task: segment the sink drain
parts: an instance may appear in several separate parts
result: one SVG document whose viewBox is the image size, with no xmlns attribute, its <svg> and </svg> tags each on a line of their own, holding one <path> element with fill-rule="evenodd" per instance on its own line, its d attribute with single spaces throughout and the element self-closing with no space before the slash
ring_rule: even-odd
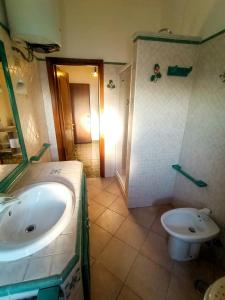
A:
<svg viewBox="0 0 225 300">
<path fill-rule="evenodd" d="M 32 225 L 27 226 L 25 230 L 25 232 L 30 233 L 28 232 L 32 232 L 36 229 L 36 225 L 32 224 Z"/>
<path fill-rule="evenodd" d="M 193 233 L 197 233 L 196 232 L 195 228 L 191 227 L 189 227 L 188 230 Z"/>
</svg>

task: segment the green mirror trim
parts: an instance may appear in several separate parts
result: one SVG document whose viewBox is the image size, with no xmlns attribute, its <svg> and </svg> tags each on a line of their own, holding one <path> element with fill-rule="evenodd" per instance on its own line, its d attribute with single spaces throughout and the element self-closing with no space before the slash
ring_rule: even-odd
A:
<svg viewBox="0 0 225 300">
<path fill-rule="evenodd" d="M 3 41 L 0 40 L 0 56 L 3 67 L 6 82 L 8 90 L 10 102 L 15 122 L 16 126 L 22 154 L 23 159 L 21 163 L 7 176 L 0 182 L 0 192 L 4 192 L 9 186 L 16 178 L 26 167 L 28 164 L 28 159 L 24 141 L 20 121 L 14 93 L 13 87 L 8 67 L 7 59 L 5 49 L 3 42 Z"/>
</svg>

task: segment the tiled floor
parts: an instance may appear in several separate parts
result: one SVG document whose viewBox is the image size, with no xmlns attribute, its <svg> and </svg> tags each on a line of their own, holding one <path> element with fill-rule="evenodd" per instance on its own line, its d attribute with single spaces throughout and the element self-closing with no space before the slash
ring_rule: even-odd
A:
<svg viewBox="0 0 225 300">
<path fill-rule="evenodd" d="M 91 143 L 79 144 L 74 145 L 74 159 L 82 162 L 84 166 L 84 170 L 87 177 L 99 177 L 100 175 L 100 166 L 99 147 L 99 141 L 95 141 Z"/>
<path fill-rule="evenodd" d="M 204 298 L 194 290 L 193 283 L 194 279 L 201 279 L 211 283 L 217 278 L 219 272 L 212 263 L 200 259 L 192 262 L 180 263 L 172 261 L 169 257 L 167 251 L 167 235 L 160 223 L 160 217 L 163 212 L 171 208 L 169 205 L 154 207 L 150 207 L 133 209 L 128 210 L 125 205 L 119 187 L 114 179 L 89 178 L 87 181 L 89 198 L 90 240 L 91 280 L 91 288 L 92 300 L 141 300 L 196 300 Z"/>
</svg>

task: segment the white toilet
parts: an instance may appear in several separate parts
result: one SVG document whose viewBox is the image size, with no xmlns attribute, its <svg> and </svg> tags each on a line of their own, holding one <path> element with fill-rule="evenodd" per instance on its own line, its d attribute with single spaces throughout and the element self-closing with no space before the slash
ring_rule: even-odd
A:
<svg viewBox="0 0 225 300">
<path fill-rule="evenodd" d="M 208 241 L 214 238 L 219 232 L 219 228 L 215 222 L 209 217 L 210 211 L 209 209 L 205 209 L 199 210 L 192 208 L 179 208 L 168 211 L 161 216 L 161 223 L 164 228 L 170 235 L 168 247 L 169 247 L 169 253 L 172 259 L 179 261 L 186 261 L 191 260 L 197 258 L 200 250 L 201 243 Z"/>
</svg>

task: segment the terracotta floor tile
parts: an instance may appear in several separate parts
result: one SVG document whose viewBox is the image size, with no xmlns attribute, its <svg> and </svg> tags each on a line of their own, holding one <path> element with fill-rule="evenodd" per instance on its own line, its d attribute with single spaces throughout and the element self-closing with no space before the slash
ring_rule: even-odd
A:
<svg viewBox="0 0 225 300">
<path fill-rule="evenodd" d="M 148 230 L 144 227 L 140 225 L 130 221 L 127 219 L 121 226 L 117 232 L 116 233 L 116 237 L 125 242 L 131 246 L 139 250 L 143 244 L 145 239 L 146 239 L 148 234 Z"/>
<path fill-rule="evenodd" d="M 126 203 L 125 205 L 125 200 L 121 197 L 123 196 L 118 196 L 120 197 L 117 197 L 113 203 L 109 206 L 109 209 L 125 217 L 127 217 L 129 214 L 129 208 L 128 210 Z"/>
<path fill-rule="evenodd" d="M 105 188 L 106 191 L 116 195 L 119 196 L 123 195 L 122 194 L 119 186 L 117 182 L 116 181 L 114 182 Z"/>
<path fill-rule="evenodd" d="M 165 238 L 168 238 L 168 234 L 167 233 L 163 227 L 161 223 L 160 215 L 159 217 L 158 215 L 151 227 L 151 231 L 152 231 L 160 235 Z"/>
<path fill-rule="evenodd" d="M 89 200 L 88 207 L 88 216 L 91 221 L 94 222 L 106 209 L 105 207 L 95 202 L 96 201 Z"/>
<path fill-rule="evenodd" d="M 120 226 L 125 219 L 125 218 L 118 214 L 108 209 L 96 220 L 96 224 L 100 226 L 107 231 L 113 234 L 117 231 Z"/>
<path fill-rule="evenodd" d="M 108 207 L 114 202 L 117 197 L 116 195 L 110 193 L 105 191 L 101 191 L 100 193 L 92 198 L 94 201 L 106 207 Z"/>
<path fill-rule="evenodd" d="M 167 240 L 164 238 L 150 231 L 148 236 L 141 248 L 140 253 L 146 256 L 157 263 L 161 265 L 169 270 L 172 268 L 173 262 L 171 258 L 169 257 L 168 250 Z"/>
<path fill-rule="evenodd" d="M 137 251 L 131 247 L 119 240 L 115 238 L 112 238 L 110 242 L 109 242 L 104 250 L 99 257 L 98 260 L 101 263 L 110 271 L 121 280 L 124 281 L 137 254 Z"/>
<path fill-rule="evenodd" d="M 157 216 L 157 212 L 153 210 L 151 212 L 148 208 L 142 207 L 144 208 L 136 208 L 130 209 L 130 213 L 128 217 L 130 221 L 135 222 L 147 228 L 150 228 Z"/>
<path fill-rule="evenodd" d="M 165 299 L 167 292 L 170 280 L 170 273 L 165 269 L 142 255 L 138 255 L 138 256 L 129 273 L 128 277 L 126 281 L 126 285 L 134 291 L 138 295 L 145 300 L 161 300 Z"/>
<path fill-rule="evenodd" d="M 92 268 L 91 271 L 91 299 L 94 300 L 113 300 L 117 299 L 118 296 L 123 285 L 123 283 L 116 277 L 103 266 L 103 265 L 96 262 Z"/>
<path fill-rule="evenodd" d="M 106 245 L 112 237 L 112 235 L 100 227 L 95 224 L 91 224 L 90 226 L 90 230 L 89 234 L 90 238 L 90 254 L 93 258 L 97 258 L 101 252 L 102 252 Z"/>
<path fill-rule="evenodd" d="M 101 193 L 102 190 L 94 186 L 90 186 L 92 185 L 88 186 L 87 190 L 88 198 L 91 199 L 96 196 L 100 193 Z"/>
<path fill-rule="evenodd" d="M 197 292 L 196 292 L 194 288 L 194 284 L 193 280 L 188 280 L 190 281 L 185 280 L 181 277 L 178 277 L 172 276 L 168 291 L 166 300 L 202 300 L 203 298 L 204 297 Z"/>
<path fill-rule="evenodd" d="M 114 177 L 110 177 L 106 178 L 96 177 L 98 178 L 87 178 L 87 183 L 89 187 L 91 185 L 97 188 L 102 190 L 106 188 L 109 185 L 115 181 L 115 178 Z"/>
<path fill-rule="evenodd" d="M 125 286 L 124 286 L 118 298 L 116 299 L 121 300 L 141 300 L 141 298 L 134 293 L 129 287 Z"/>
</svg>

